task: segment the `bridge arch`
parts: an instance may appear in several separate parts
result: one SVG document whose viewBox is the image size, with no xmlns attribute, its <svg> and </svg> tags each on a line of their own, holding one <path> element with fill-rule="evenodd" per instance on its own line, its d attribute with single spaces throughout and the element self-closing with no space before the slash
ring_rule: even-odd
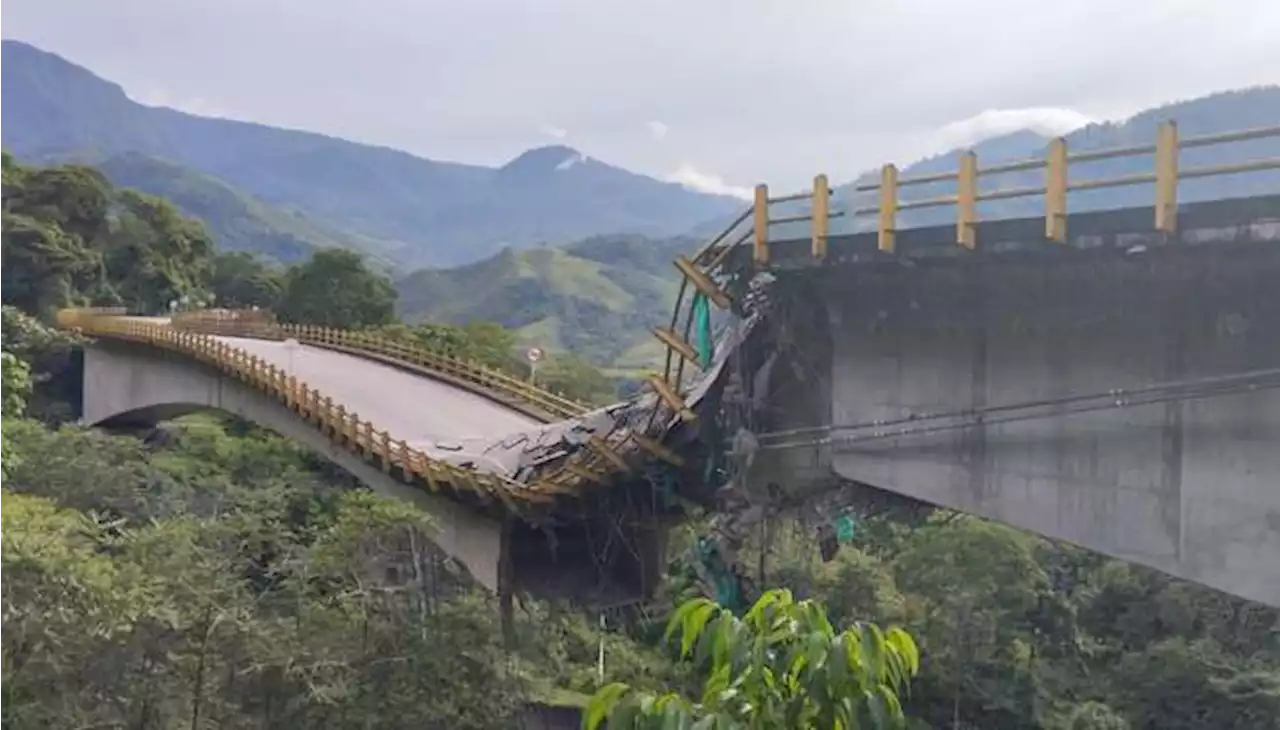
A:
<svg viewBox="0 0 1280 730">
<path fill-rule="evenodd" d="M 82 421 L 87 425 L 118 426 L 149 425 L 202 409 L 227 412 L 272 430 L 303 445 L 345 469 L 364 484 L 381 494 L 407 500 L 431 514 L 437 527 L 435 541 L 442 551 L 461 562 L 481 585 L 496 592 L 499 584 L 499 565 L 503 550 L 503 526 L 499 520 L 479 514 L 444 496 L 432 494 L 396 478 L 335 443 L 280 402 L 238 380 L 189 357 L 140 344 L 121 341 L 101 340 L 85 347 Z"/>
</svg>

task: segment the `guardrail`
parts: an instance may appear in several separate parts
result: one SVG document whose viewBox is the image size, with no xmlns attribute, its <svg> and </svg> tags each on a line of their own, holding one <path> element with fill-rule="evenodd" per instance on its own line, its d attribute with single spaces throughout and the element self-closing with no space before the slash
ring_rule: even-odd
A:
<svg viewBox="0 0 1280 730">
<path fill-rule="evenodd" d="M 1280 137 L 1280 125 L 1180 139 L 1175 121 L 1160 124 L 1154 143 L 1070 152 L 1065 138 L 1052 139 L 1043 158 L 1017 160 L 980 168 L 975 152 L 961 154 L 956 171 L 901 177 L 895 164 L 883 165 L 877 182 L 855 185 L 854 192 L 878 194 L 877 204 L 834 212 L 830 206 L 830 188 L 825 174 L 816 176 L 812 191 L 771 198 L 765 185 L 756 186 L 754 204 L 723 235 L 726 239 L 747 218 L 752 219 L 752 228 L 726 244 L 718 239 L 711 246 L 716 254 L 704 263 L 713 269 L 731 249 L 750 240 L 753 247 L 753 262 L 760 267 L 770 262 L 769 226 L 806 220 L 811 221 L 812 256 L 818 260 L 826 257 L 830 219 L 843 216 L 854 218 L 875 216 L 879 250 L 888 253 L 895 252 L 898 214 L 903 211 L 950 206 L 956 207 L 956 244 L 972 250 L 976 247 L 977 203 L 1040 196 L 1044 197 L 1045 239 L 1062 244 L 1067 240 L 1068 192 L 1153 184 L 1154 230 L 1171 234 L 1177 230 L 1177 205 L 1179 181 L 1280 169 L 1280 157 L 1255 159 L 1237 163 L 1180 167 L 1180 154 L 1183 150 Z M 1099 161 L 1144 156 L 1153 157 L 1151 172 L 1072 180 L 1071 167 Z M 1043 169 L 1044 185 L 997 188 L 980 192 L 979 179 Z M 903 201 L 899 195 L 902 188 L 954 181 L 956 193 L 923 199 Z M 811 212 L 772 218 L 769 206 L 780 203 L 811 200 Z"/>
<path fill-rule="evenodd" d="M 1180 139 L 1176 123 L 1170 121 L 1159 125 L 1155 143 L 1070 152 L 1065 138 L 1051 139 L 1045 157 L 1008 162 L 981 168 L 973 151 L 961 155 L 957 171 L 900 178 L 894 165 L 883 166 L 879 182 L 855 186 L 855 192 L 878 192 L 879 204 L 852 210 L 853 217 L 877 215 L 878 249 L 891 253 L 895 248 L 896 216 L 899 211 L 955 205 L 956 209 L 956 244 L 972 250 L 976 247 L 977 202 L 1040 196 L 1044 197 L 1045 239 L 1064 244 L 1067 239 L 1067 193 L 1154 183 L 1154 230 L 1170 234 L 1177 230 L 1178 184 L 1183 180 L 1280 169 L 1280 157 L 1256 159 L 1238 163 L 1184 167 L 1179 165 L 1181 150 L 1280 137 L 1280 125 Z M 1153 156 L 1152 171 L 1106 178 L 1071 180 L 1072 165 L 1139 156 Z M 1045 184 L 979 191 L 978 182 L 981 178 L 1043 169 Z M 949 181 L 956 182 L 955 194 L 904 202 L 899 199 L 900 188 Z"/>
<path fill-rule="evenodd" d="M 278 324 L 272 316 L 262 310 L 198 310 L 175 315 L 171 321 L 175 329 L 223 336 L 281 340 L 292 338 L 302 343 L 400 363 L 440 376 L 454 384 L 516 407 L 543 422 L 550 422 L 579 416 L 591 410 L 591 406 L 567 398 L 487 366 L 436 352 L 424 346 L 368 332 L 304 325 Z"/>
<path fill-rule="evenodd" d="M 403 363 L 422 366 L 464 385 L 471 384 L 519 400 L 560 418 L 572 418 L 591 410 L 590 406 L 572 401 L 495 370 L 371 333 L 306 326 L 280 325 L 260 310 L 198 310 L 177 315 L 170 320 L 178 330 L 225 336 L 239 336 L 280 340 L 292 337 L 312 345 L 338 348 L 369 356 L 391 358 Z M 585 488 L 609 484 L 614 477 L 632 471 L 627 459 L 640 452 L 675 465 L 683 463 L 681 457 L 661 444 L 662 430 L 660 406 L 655 406 L 643 431 L 620 429 L 588 438 L 584 449 L 576 449 L 564 460 L 532 475 L 527 488 L 540 495 L 577 495 Z M 678 404 L 680 399 L 666 388 L 664 402 Z"/>
<path fill-rule="evenodd" d="M 1191 137 L 1180 138 L 1175 121 L 1159 125 L 1154 143 L 1070 152 L 1065 137 L 1050 140 L 1045 156 L 980 167 L 976 154 L 971 151 L 961 155 L 955 171 L 901 177 L 895 164 L 882 165 L 878 181 L 854 186 L 856 193 L 877 193 L 877 204 L 845 210 L 832 210 L 829 180 L 824 173 L 816 176 L 811 190 L 783 196 L 770 196 L 768 185 L 756 185 L 753 204 L 693 257 L 677 259 L 676 265 L 689 279 L 696 278 L 690 268 L 697 268 L 705 279 L 723 263 L 731 251 L 750 241 L 753 264 L 763 267 L 770 262 L 770 227 L 786 223 L 811 221 L 811 254 L 818 260 L 826 257 L 831 219 L 876 217 L 879 250 L 894 253 L 899 212 L 947 206 L 956 206 L 956 244 L 969 249 L 976 248 L 977 203 L 1040 196 L 1044 197 L 1045 239 L 1061 243 L 1067 241 L 1067 193 L 1154 183 L 1153 230 L 1173 234 L 1176 230 L 1179 181 L 1280 169 L 1280 156 L 1227 164 L 1180 167 L 1181 151 L 1270 138 L 1280 138 L 1280 125 Z M 1071 168 L 1095 162 L 1151 155 L 1152 171 L 1105 178 L 1072 179 Z M 977 184 L 982 178 L 1044 170 L 1044 185 L 997 188 L 981 192 Z M 954 181 L 957 190 L 952 194 L 917 200 L 901 200 L 899 193 L 904 188 Z M 809 212 L 776 217 L 770 212 L 773 205 L 809 201 Z"/>
<path fill-rule="evenodd" d="M 531 486 L 507 480 L 500 476 L 460 467 L 430 457 L 367 420 L 273 364 L 207 334 L 179 330 L 169 326 L 120 315 L 117 310 L 62 310 L 57 317 L 58 327 L 79 331 L 87 335 L 139 342 L 177 352 L 209 365 L 274 399 L 315 427 L 338 446 L 379 465 L 383 471 L 431 492 L 451 492 L 457 495 L 470 494 L 483 503 L 501 502 L 511 510 L 517 510 L 517 502 L 546 503 L 555 499 L 552 495 Z"/>
</svg>

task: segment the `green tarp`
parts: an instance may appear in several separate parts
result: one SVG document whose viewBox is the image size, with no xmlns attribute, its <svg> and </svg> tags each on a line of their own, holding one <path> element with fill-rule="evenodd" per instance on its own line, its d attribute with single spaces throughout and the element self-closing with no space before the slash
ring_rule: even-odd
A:
<svg viewBox="0 0 1280 730">
<path fill-rule="evenodd" d="M 702 292 L 696 292 L 692 302 L 692 308 L 696 330 L 697 348 L 701 366 L 705 369 L 711 365 L 714 354 L 714 344 L 712 340 L 709 303 L 707 297 Z"/>
</svg>

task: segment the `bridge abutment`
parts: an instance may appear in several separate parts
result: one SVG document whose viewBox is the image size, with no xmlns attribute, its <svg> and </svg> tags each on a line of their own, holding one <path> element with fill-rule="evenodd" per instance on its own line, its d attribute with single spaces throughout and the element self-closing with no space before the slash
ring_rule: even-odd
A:
<svg viewBox="0 0 1280 730">
<path fill-rule="evenodd" d="M 1243 389 L 1239 374 L 1280 367 L 1280 298 L 1273 289 L 1280 276 L 1280 249 L 1265 243 L 1178 249 L 1093 252 L 1061 251 L 1045 256 L 964 259 L 824 268 L 819 275 L 830 323 L 830 411 L 799 408 L 791 420 L 853 427 L 836 432 L 832 443 L 766 452 L 778 472 L 813 472 L 825 465 L 838 476 L 1068 541 L 1265 603 L 1280 606 L 1280 389 Z M 1150 390 L 1161 383 L 1181 386 Z"/>
</svg>

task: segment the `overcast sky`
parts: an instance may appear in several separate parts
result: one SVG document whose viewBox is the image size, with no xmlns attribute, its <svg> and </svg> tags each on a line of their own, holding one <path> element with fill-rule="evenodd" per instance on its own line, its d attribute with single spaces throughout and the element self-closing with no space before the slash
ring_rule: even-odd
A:
<svg viewBox="0 0 1280 730">
<path fill-rule="evenodd" d="M 659 177 L 734 190 L 762 181 L 782 187 L 802 186 L 818 171 L 843 180 L 885 161 L 903 162 L 989 134 L 1028 125 L 1060 132 L 1093 119 L 1122 118 L 1147 106 L 1230 88 L 1280 82 L 1280 0 L 453 0 L 3 0 L 2 34 L 60 54 L 122 85 L 133 99 L 198 113 L 306 129 L 403 149 L 426 157 L 496 165 L 533 146 L 561 142 L 609 162 Z"/>
</svg>

